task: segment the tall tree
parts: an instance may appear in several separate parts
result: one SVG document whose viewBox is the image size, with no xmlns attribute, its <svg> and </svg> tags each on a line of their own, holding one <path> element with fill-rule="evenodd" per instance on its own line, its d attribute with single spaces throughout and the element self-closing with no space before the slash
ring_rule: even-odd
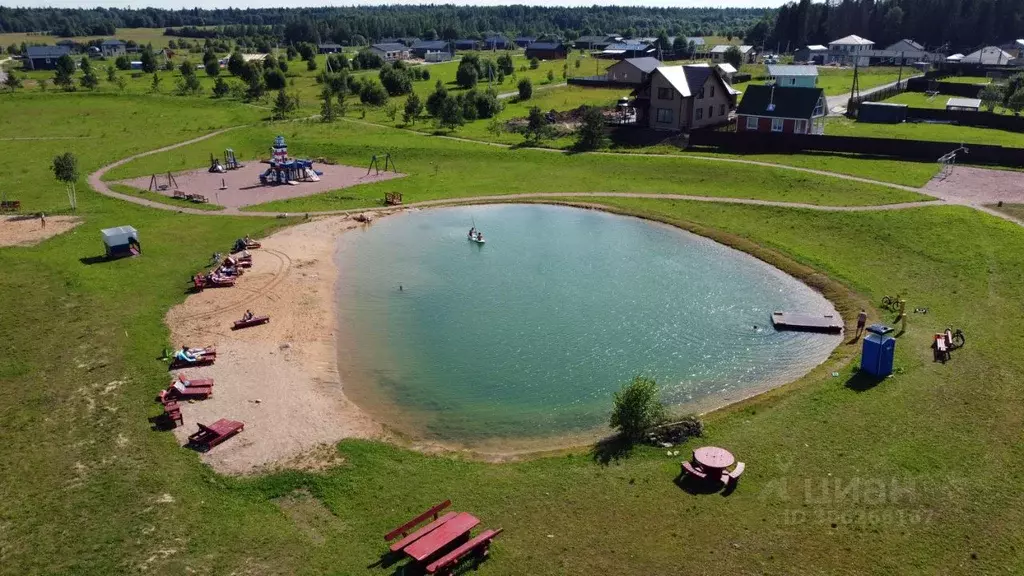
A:
<svg viewBox="0 0 1024 576">
<path fill-rule="evenodd" d="M 65 54 L 58 59 L 55 65 L 54 84 L 65 90 L 69 91 L 74 89 L 74 83 L 73 76 L 76 69 L 74 61 L 69 55 Z"/>
<path fill-rule="evenodd" d="M 57 180 L 65 184 L 67 195 L 71 209 L 75 210 L 77 207 L 76 183 L 79 177 L 77 159 L 73 153 L 66 152 L 54 157 L 51 168 Z"/>
</svg>

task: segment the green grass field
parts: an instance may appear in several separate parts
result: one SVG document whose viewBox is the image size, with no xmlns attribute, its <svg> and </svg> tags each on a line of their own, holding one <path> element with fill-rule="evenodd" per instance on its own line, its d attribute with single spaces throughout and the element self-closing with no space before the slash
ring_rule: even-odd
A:
<svg viewBox="0 0 1024 576">
<path fill-rule="evenodd" d="M 167 47 L 167 41 L 176 38 L 169 36 L 164 36 L 164 28 L 119 28 L 112 37 L 125 41 L 132 40 L 141 45 L 152 43 L 153 47 L 158 49 Z M 50 35 L 31 33 L 1 33 L 0 38 L 0 45 L 6 47 L 13 43 L 17 44 L 26 43 L 30 45 L 35 44 L 52 44 L 65 38 Z M 70 38 L 77 42 L 83 43 L 96 39 L 106 39 L 112 36 L 83 36 Z"/>
<path fill-rule="evenodd" d="M 945 109 L 948 100 L 951 97 L 947 95 L 940 95 L 933 97 L 929 97 L 926 93 L 905 92 L 885 100 L 888 103 L 905 104 L 911 107 L 937 109 Z M 1012 114 L 1012 112 L 1001 106 L 997 106 L 993 111 L 998 114 Z M 982 111 L 986 110 L 983 106 Z"/>
<path fill-rule="evenodd" d="M 851 91 L 853 79 L 853 69 L 818 66 L 818 87 L 822 88 L 828 96 L 847 94 Z M 867 89 L 897 81 L 900 76 L 898 68 L 890 67 L 869 67 L 859 69 L 859 83 L 861 90 Z M 767 66 L 759 66 L 743 71 L 753 74 L 752 84 L 763 84 L 767 77 Z M 904 69 L 903 78 L 915 72 L 910 69 Z M 745 83 L 736 83 L 737 89 L 742 90 Z"/>
<path fill-rule="evenodd" d="M 609 209 L 662 220 L 739 247 L 829 291 L 846 313 L 897 292 L 928 314 L 910 314 L 908 329 L 898 339 L 895 376 L 876 384 L 855 375 L 856 345 L 843 344 L 833 359 L 791 385 L 705 417 L 707 436 L 678 447 L 682 455 L 698 445 L 725 445 L 748 465 L 737 490 L 729 496 L 688 494 L 673 483 L 681 457 L 666 457 L 664 449 L 642 448 L 605 466 L 584 449 L 510 463 L 488 464 L 458 456 L 426 455 L 375 442 L 343 441 L 336 448 L 344 463 L 319 473 L 287 471 L 246 478 L 218 476 L 146 420 L 159 412 L 152 396 L 166 383 L 166 370 L 154 357 L 171 342 L 163 320 L 168 308 L 184 300 L 184 280 L 237 237 L 266 234 L 292 220 L 193 216 L 149 209 L 98 196 L 80 183 L 80 227 L 34 247 L 0 248 L 0 412 L 5 450 L 0 451 L 0 574 L 391 574 L 397 567 L 377 567 L 384 532 L 445 497 L 504 532 L 479 574 L 650 574 L 709 573 L 808 574 L 949 574 L 1012 573 L 1024 546 L 1022 403 L 1024 324 L 1024 229 L 967 207 L 947 206 L 888 212 L 832 212 L 649 199 L 603 199 Z M 283 133 L 295 154 L 318 154 L 362 164 L 373 151 L 391 150 L 408 176 L 390 183 L 410 200 L 521 190 L 606 191 L 611 188 L 841 203 L 891 202 L 905 197 L 895 190 L 710 162 L 506 150 L 347 122 L 330 125 L 295 123 L 239 129 L 208 141 L 130 163 L 111 177 L 205 165 L 209 153 L 231 145 L 246 159 L 264 152 L 272 135 Z M 35 208 L 59 206 L 63 192 L 48 173 L 51 155 L 69 148 L 79 155 L 83 173 L 131 153 L 186 139 L 217 128 L 258 121 L 258 109 L 178 98 L 27 94 L 0 98 L 0 114 L 19 138 L 55 138 L 9 144 L 9 166 L 0 178 Z M 91 264 L 102 249 L 98 230 L 125 223 L 138 227 L 145 253 L 139 258 Z M 969 341 L 946 365 L 931 362 L 930 335 L 948 326 L 963 328 Z M 314 197 L 310 207 L 365 205 L 393 187 L 351 188 L 351 198 Z"/>
<path fill-rule="evenodd" d="M 987 84 L 991 83 L 991 78 L 975 76 L 949 76 L 941 79 L 941 82 L 976 84 Z"/>
<path fill-rule="evenodd" d="M 947 124 L 913 123 L 891 124 L 872 124 L 852 121 L 844 117 L 828 117 L 826 125 L 825 134 L 935 141 L 955 143 L 969 143 L 998 145 L 1012 147 L 1024 147 L 1024 134 L 994 129 L 975 127 L 958 126 Z"/>
</svg>

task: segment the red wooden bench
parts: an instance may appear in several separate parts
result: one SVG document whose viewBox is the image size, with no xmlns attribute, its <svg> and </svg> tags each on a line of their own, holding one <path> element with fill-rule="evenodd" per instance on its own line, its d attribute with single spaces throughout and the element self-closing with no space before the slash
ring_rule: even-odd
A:
<svg viewBox="0 0 1024 576">
<path fill-rule="evenodd" d="M 164 416 L 169 420 L 173 427 L 177 427 L 179 423 L 182 425 L 184 424 L 182 415 L 180 410 L 180 406 L 174 401 L 164 403 Z"/>
<path fill-rule="evenodd" d="M 683 473 L 694 477 L 702 480 L 707 478 L 707 474 L 694 468 L 692 464 L 688 461 L 683 461 L 681 465 Z"/>
<path fill-rule="evenodd" d="M 443 522 L 439 512 L 452 505 L 451 501 L 447 500 L 433 507 L 385 535 L 385 541 L 390 541 L 400 536 L 404 537 L 390 547 L 391 552 L 397 552 L 403 549 L 410 544 L 446 521 L 455 516 L 454 512 L 444 515 Z M 434 521 L 418 530 L 412 534 L 409 534 L 410 530 L 432 517 Z"/>
<path fill-rule="evenodd" d="M 488 529 L 427 566 L 426 571 L 431 574 L 449 574 L 452 570 L 462 559 L 471 554 L 475 554 L 478 558 L 482 559 L 488 555 L 490 545 L 494 538 L 504 530 L 500 528 L 496 530 Z"/>
<path fill-rule="evenodd" d="M 242 320 L 234 321 L 232 330 L 236 330 L 268 323 L 270 320 L 270 316 L 256 316 L 248 320 Z"/>
<path fill-rule="evenodd" d="M 180 399 L 186 400 L 195 399 L 207 399 L 213 395 L 213 386 L 196 386 L 186 387 L 177 383 L 160 393 L 160 401 L 166 403 L 171 400 Z"/>
<path fill-rule="evenodd" d="M 20 211 L 20 201 L 16 200 L 12 200 L 10 201 L 0 201 L 0 212 L 16 212 Z"/>
<path fill-rule="evenodd" d="M 721 478 L 721 482 L 728 485 L 728 484 L 737 482 L 739 477 L 741 476 L 745 468 L 745 463 L 741 462 L 738 462 L 733 470 L 729 472 L 723 472 Z"/>
<path fill-rule="evenodd" d="M 207 451 L 243 430 L 244 428 L 244 423 L 227 419 L 221 419 L 208 426 L 198 423 L 199 431 L 189 436 L 189 444 L 201 450 Z"/>
</svg>

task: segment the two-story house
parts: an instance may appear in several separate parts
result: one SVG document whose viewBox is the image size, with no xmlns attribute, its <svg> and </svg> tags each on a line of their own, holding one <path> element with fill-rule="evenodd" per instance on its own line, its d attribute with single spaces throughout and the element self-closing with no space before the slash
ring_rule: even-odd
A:
<svg viewBox="0 0 1024 576">
<path fill-rule="evenodd" d="M 870 56 L 866 53 L 872 51 L 874 46 L 874 42 L 855 35 L 850 35 L 829 43 L 827 61 L 830 63 L 835 63 L 846 66 L 868 66 L 870 63 Z"/>
<path fill-rule="evenodd" d="M 729 114 L 734 107 L 736 91 L 722 78 L 720 71 L 703 63 L 702 65 L 664 66 L 655 69 L 644 84 L 633 92 L 633 106 L 637 111 L 637 123 L 657 130 L 686 131 L 729 122 Z"/>
</svg>

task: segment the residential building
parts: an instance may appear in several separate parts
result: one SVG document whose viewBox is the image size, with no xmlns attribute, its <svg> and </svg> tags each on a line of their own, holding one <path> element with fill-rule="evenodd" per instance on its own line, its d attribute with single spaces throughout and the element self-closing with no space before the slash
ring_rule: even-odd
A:
<svg viewBox="0 0 1024 576">
<path fill-rule="evenodd" d="M 318 53 L 323 54 L 328 54 L 337 53 L 342 51 L 342 46 L 336 43 L 322 43 L 318 45 Z"/>
<path fill-rule="evenodd" d="M 686 131 L 727 123 L 737 93 L 720 75 L 718 69 L 705 65 L 665 66 L 656 68 L 649 76 L 648 80 L 634 91 L 633 107 L 637 110 L 637 125 L 645 125 L 655 130 Z"/>
<path fill-rule="evenodd" d="M 511 50 L 515 45 L 509 39 L 503 36 L 492 36 L 484 39 L 484 48 L 487 50 Z"/>
<path fill-rule="evenodd" d="M 453 56 L 451 52 L 443 51 L 436 51 L 434 52 L 428 52 L 423 56 L 424 61 L 430 63 L 434 63 L 447 62 L 452 60 Z"/>
<path fill-rule="evenodd" d="M 383 43 L 373 44 L 370 48 L 371 51 L 379 56 L 386 62 L 393 62 L 410 58 L 410 49 L 403 44 L 397 43 Z"/>
<path fill-rule="evenodd" d="M 568 48 L 565 44 L 559 42 L 535 42 L 527 47 L 525 54 L 528 59 L 537 58 L 541 60 L 556 60 L 567 58 Z"/>
<path fill-rule="evenodd" d="M 744 92 L 743 98 L 736 111 L 737 118 L 736 125 L 737 132 L 772 132 L 790 134 L 823 134 L 828 110 L 824 90 L 820 88 L 748 85 Z"/>
<path fill-rule="evenodd" d="M 419 58 L 426 59 L 428 53 L 446 52 L 450 53 L 450 47 L 448 42 L 440 40 L 436 41 L 429 41 L 421 40 L 421 41 L 414 43 L 410 49 L 412 56 Z"/>
<path fill-rule="evenodd" d="M 995 46 L 987 46 L 979 50 L 971 53 L 963 57 L 959 63 L 966 64 L 997 65 L 1007 65 L 1014 59 L 1013 55 Z"/>
<path fill-rule="evenodd" d="M 1020 58 L 1024 57 L 1024 39 L 1017 39 L 1000 46 L 1002 50 L 1012 55 L 1016 58 Z"/>
<path fill-rule="evenodd" d="M 817 86 L 818 78 L 818 74 L 817 67 L 812 65 L 767 65 L 768 76 L 773 79 L 775 86 L 780 87 L 804 87 L 813 88 Z"/>
<path fill-rule="evenodd" d="M 828 52 L 828 47 L 821 45 L 808 45 L 799 49 L 794 52 L 794 62 L 800 62 L 818 64 L 825 64 Z"/>
<path fill-rule="evenodd" d="M 80 50 L 80 45 L 75 42 L 74 40 L 65 38 L 55 42 L 56 45 L 66 47 L 70 50 L 71 54 L 77 54 Z"/>
<path fill-rule="evenodd" d="M 107 39 L 102 42 L 100 46 L 101 55 L 106 58 L 116 58 L 119 56 L 126 54 L 126 46 L 124 42 L 116 39 Z"/>
<path fill-rule="evenodd" d="M 28 69 L 33 70 L 50 70 L 55 69 L 57 60 L 62 56 L 71 54 L 71 50 L 66 46 L 29 46 L 26 48 L 25 61 Z"/>
<path fill-rule="evenodd" d="M 720 63 L 715 66 L 718 71 L 726 82 L 732 84 L 734 75 L 738 72 L 736 68 L 730 63 Z"/>
<path fill-rule="evenodd" d="M 606 70 L 606 77 L 608 81 L 624 84 L 640 85 L 646 82 L 652 72 L 663 64 L 657 58 L 649 57 L 644 57 L 640 58 L 630 58 L 624 59 L 610 66 Z"/>
<path fill-rule="evenodd" d="M 581 50 L 603 50 L 613 43 L 620 43 L 624 40 L 621 36 L 613 34 L 607 35 L 595 35 L 583 36 L 577 39 L 574 43 L 574 48 Z"/>
<path fill-rule="evenodd" d="M 717 45 L 712 48 L 709 54 L 712 62 L 718 63 L 725 62 L 725 55 L 726 53 L 732 45 Z M 754 63 L 756 58 L 756 53 L 753 49 L 753 46 L 741 45 L 737 47 L 741 54 L 743 63 Z"/>
<path fill-rule="evenodd" d="M 873 50 L 874 42 L 860 37 L 856 35 L 850 35 L 830 42 L 828 46 L 828 54 L 826 59 L 827 63 L 835 63 L 846 66 L 870 66 L 870 57 L 864 53 Z"/>
<path fill-rule="evenodd" d="M 975 98 L 968 98 L 952 97 L 947 100 L 945 108 L 948 111 L 965 111 L 978 112 L 981 106 L 981 99 Z"/>
<path fill-rule="evenodd" d="M 469 39 L 458 39 L 453 41 L 453 45 L 455 50 L 461 50 L 466 51 L 479 50 L 480 44 L 477 40 Z"/>
<path fill-rule="evenodd" d="M 654 45 L 645 43 L 625 42 L 623 43 L 616 43 L 608 45 L 605 49 L 596 55 L 601 58 L 620 59 L 632 58 L 653 57 L 657 54 L 657 50 Z"/>
<path fill-rule="evenodd" d="M 515 45 L 521 48 L 526 48 L 531 44 L 537 41 L 537 37 L 523 36 L 518 36 L 513 41 Z"/>
</svg>

